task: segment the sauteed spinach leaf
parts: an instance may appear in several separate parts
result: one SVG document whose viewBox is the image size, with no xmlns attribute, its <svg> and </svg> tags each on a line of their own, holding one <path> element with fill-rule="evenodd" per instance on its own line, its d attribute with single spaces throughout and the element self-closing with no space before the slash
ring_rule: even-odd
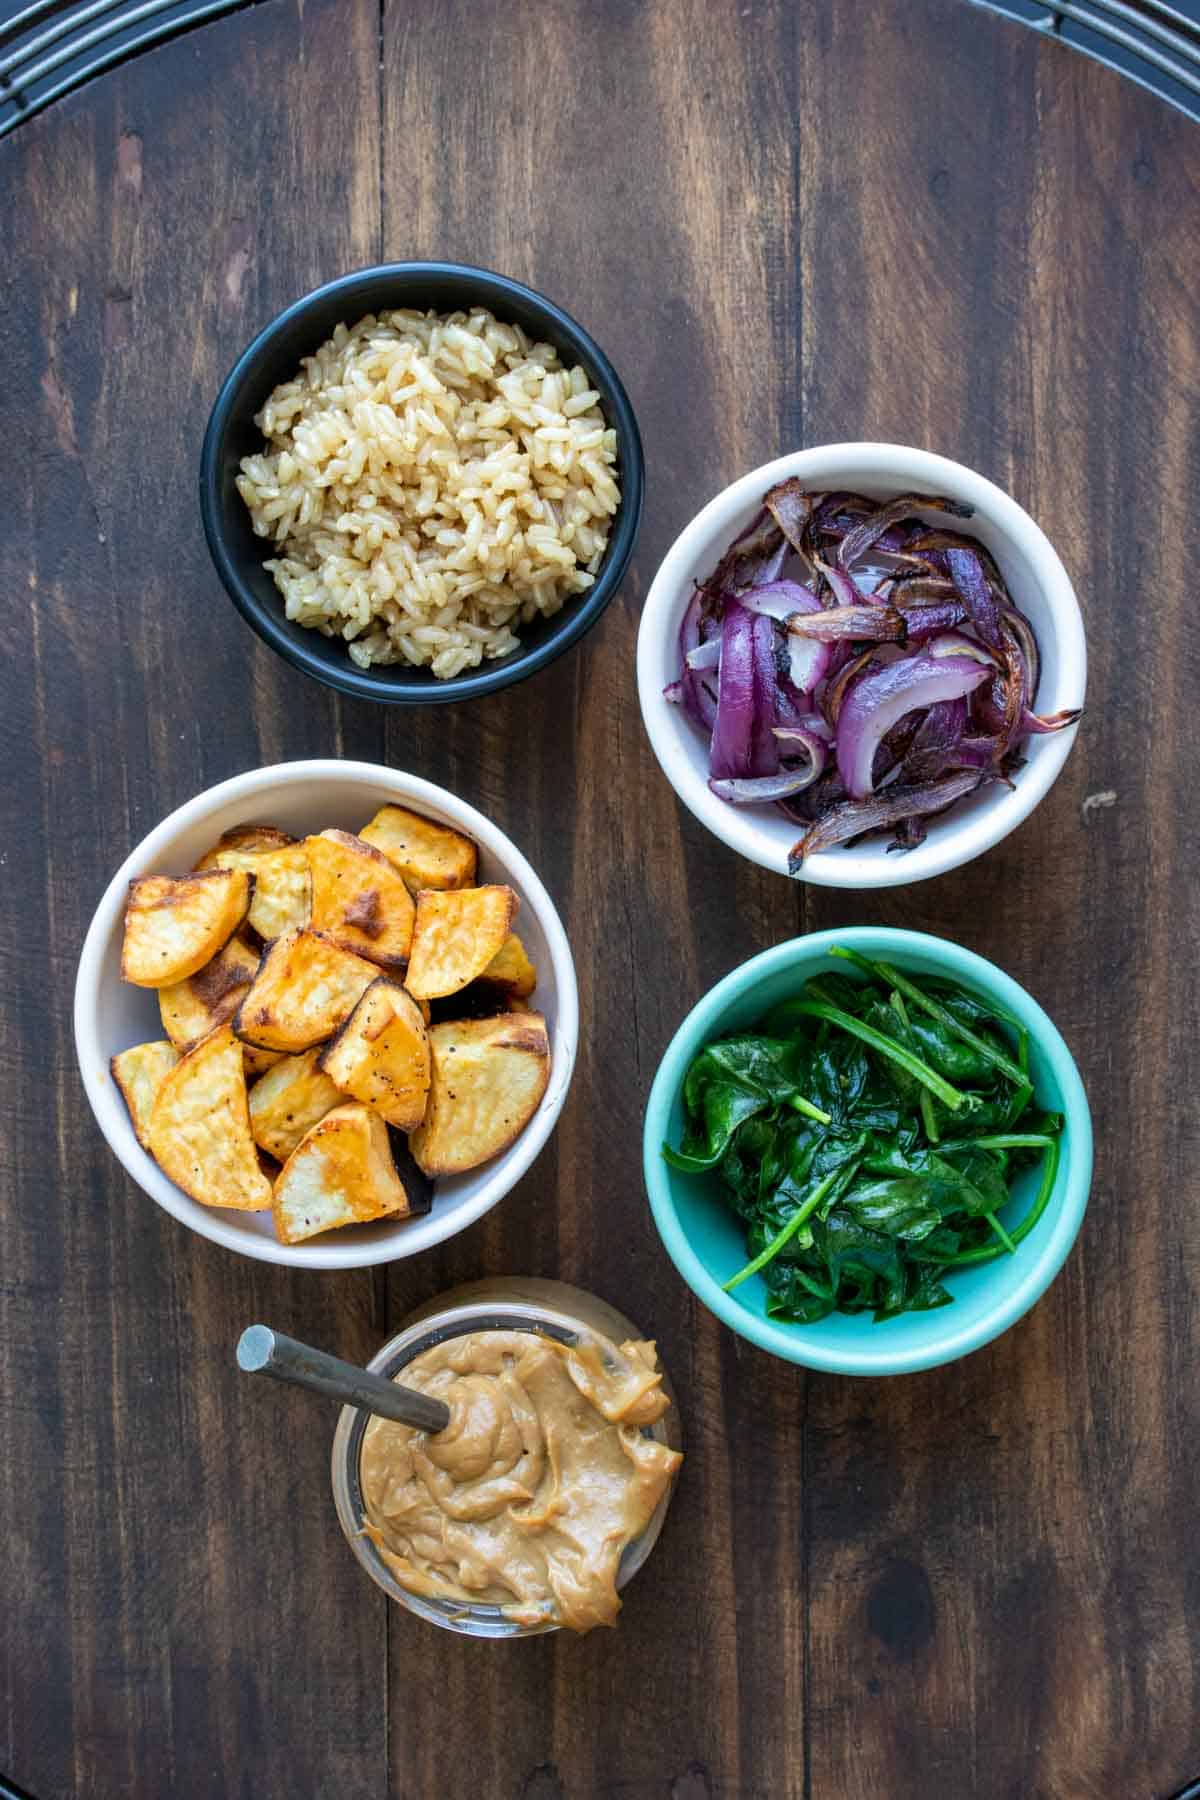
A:
<svg viewBox="0 0 1200 1800">
<path fill-rule="evenodd" d="M 1056 1179 L 1062 1118 L 1035 1108 L 1026 1033 L 1015 1021 L 954 983 L 913 977 L 840 947 L 832 952 L 857 968 L 862 980 L 829 972 L 813 979 L 751 1031 L 712 1042 L 695 1059 L 684 1082 L 685 1133 L 680 1147 L 662 1146 L 667 1162 L 686 1173 L 714 1171 L 728 1204 L 744 1223 L 749 1261 L 725 1286 L 732 1291 L 753 1273 L 764 1276 L 769 1316 L 809 1324 L 836 1312 L 872 1312 L 877 1321 L 949 1304 L 954 1298 L 944 1279 L 957 1268 L 1014 1253 L 1045 1212 Z M 1018 1175 L 1040 1163 L 1042 1176 L 1034 1198 L 1021 1218 L 1004 1220 Z"/>
</svg>

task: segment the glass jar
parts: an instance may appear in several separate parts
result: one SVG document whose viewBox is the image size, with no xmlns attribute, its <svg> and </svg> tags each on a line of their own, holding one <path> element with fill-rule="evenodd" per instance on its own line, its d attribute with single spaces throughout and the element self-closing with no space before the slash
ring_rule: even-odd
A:
<svg viewBox="0 0 1200 1800">
<path fill-rule="evenodd" d="M 568 1341 L 585 1329 L 618 1343 L 643 1337 L 638 1327 L 614 1307 L 574 1286 L 557 1281 L 516 1277 L 488 1279 L 461 1286 L 419 1307 L 367 1365 L 391 1380 L 420 1353 L 447 1339 L 485 1330 L 522 1330 Z M 473 1605 L 411 1593 L 400 1585 L 364 1529 L 365 1510 L 360 1481 L 360 1459 L 363 1436 L 371 1415 L 358 1408 L 344 1407 L 332 1442 L 332 1485 L 339 1522 L 356 1557 L 375 1583 L 406 1609 L 440 1627 L 474 1637 L 507 1638 L 530 1636 L 560 1629 L 554 1622 L 524 1625 L 509 1619 L 497 1605 Z M 622 1591 L 648 1557 L 658 1537 L 675 1486 L 673 1477 L 644 1533 L 626 1547 L 617 1577 Z M 675 1393 L 664 1369 L 662 1386 L 672 1405 L 646 1433 L 674 1450 L 682 1449 L 682 1435 Z"/>
</svg>

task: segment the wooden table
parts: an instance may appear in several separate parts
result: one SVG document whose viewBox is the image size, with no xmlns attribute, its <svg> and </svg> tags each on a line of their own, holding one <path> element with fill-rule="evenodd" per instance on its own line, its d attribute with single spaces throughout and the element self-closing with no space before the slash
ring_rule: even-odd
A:
<svg viewBox="0 0 1200 1800">
<path fill-rule="evenodd" d="M 0 1166 L 0 1768 L 43 1800 L 355 1800 L 434 1797 L 1151 1800 L 1200 1771 L 1197 1053 L 1200 352 L 1196 128 L 1121 78 L 957 0 L 486 3 L 268 0 L 125 66 L 23 127 L 0 147 L 4 503 L 0 976 L 6 1153 Z M 256 764 L 331 752 L 391 763 L 449 785 L 509 829 L 544 876 L 570 928 L 585 1007 L 581 1062 L 558 1133 L 520 1189 L 479 1225 L 427 1257 L 360 1274 L 309 1275 L 238 1260 L 173 1223 L 124 1177 L 88 1116 L 71 1049 L 71 989 L 81 936 L 110 871 L 161 815 L 209 784 Z M 1095 1191 L 1079 1245 L 1046 1300 L 1002 1340 L 957 1366 L 887 1383 L 808 1376 L 750 1348 L 693 1303 L 655 1237 L 638 1174 L 641 1107 L 662 1048 L 687 1007 L 750 953 L 806 929 L 871 919 L 935 930 L 995 958 L 1047 1004 L 1079 1058 L 1099 1127 Z M 857 436 L 925 444 L 974 465 L 1012 491 L 1049 530 L 1081 592 L 1093 671 L 1086 731 L 1053 794 L 1015 836 L 966 871 L 879 898 L 805 889 L 737 860 L 680 810 L 646 746 L 634 693 L 633 638 L 649 578 L 678 528 L 726 480 L 789 447 Z M 649 503 L 624 592 L 579 652 L 488 702 L 410 714 L 340 702 L 260 647 L 226 602 L 203 547 L 195 492 L 200 435 L 220 378 L 247 339 L 285 302 L 333 274 L 386 257 L 446 256 L 500 268 L 549 292 L 594 330 L 626 378 L 646 439 Z M 664 1540 L 631 1592 L 619 1632 L 493 1646 L 433 1632 L 389 1605 L 363 1578 L 337 1534 L 327 1482 L 331 1416 L 304 1396 L 239 1380 L 232 1346 L 253 1318 L 365 1359 L 416 1301 L 486 1271 L 563 1275 L 619 1302 L 658 1337 L 685 1406 L 691 1453 Z"/>
</svg>

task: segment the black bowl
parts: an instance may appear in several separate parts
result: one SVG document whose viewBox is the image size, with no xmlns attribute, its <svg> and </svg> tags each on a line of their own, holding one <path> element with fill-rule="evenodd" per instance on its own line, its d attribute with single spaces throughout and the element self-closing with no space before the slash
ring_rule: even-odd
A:
<svg viewBox="0 0 1200 1800">
<path fill-rule="evenodd" d="M 503 276 L 463 265 L 431 262 L 383 265 L 362 270 L 322 286 L 287 308 L 254 339 L 222 385 L 208 424 L 201 457 L 200 496 L 204 531 L 219 575 L 239 611 L 261 638 L 290 662 L 323 683 L 355 696 L 404 706 L 452 701 L 491 693 L 546 666 L 590 630 L 618 589 L 634 546 L 642 511 L 644 474 L 640 436 L 631 405 L 614 368 L 591 337 L 559 307 L 533 291 Z M 480 669 L 441 681 L 426 670 L 393 664 L 362 671 L 350 659 L 345 642 L 287 620 L 281 595 L 263 564 L 272 551 L 268 541 L 256 536 L 235 482 L 240 460 L 264 447 L 253 417 L 276 386 L 296 374 L 302 358 L 315 352 L 340 322 L 351 326 L 364 316 L 395 308 L 433 309 L 443 314 L 482 305 L 503 322 L 519 324 L 533 339 L 553 344 L 567 366 L 582 365 L 601 398 L 603 413 L 617 434 L 621 501 L 593 587 L 554 616 L 520 626 L 520 645 L 511 654 Z"/>
</svg>

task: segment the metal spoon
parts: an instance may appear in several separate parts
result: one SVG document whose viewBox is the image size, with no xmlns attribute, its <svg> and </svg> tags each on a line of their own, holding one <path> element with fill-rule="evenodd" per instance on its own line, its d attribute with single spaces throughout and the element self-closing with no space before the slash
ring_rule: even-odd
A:
<svg viewBox="0 0 1200 1800">
<path fill-rule="evenodd" d="M 451 1410 L 441 1401 L 304 1344 L 261 1324 L 255 1324 L 244 1330 L 237 1347 L 237 1362 L 242 1371 L 263 1373 L 426 1432 L 437 1433 L 447 1428 Z"/>
</svg>

